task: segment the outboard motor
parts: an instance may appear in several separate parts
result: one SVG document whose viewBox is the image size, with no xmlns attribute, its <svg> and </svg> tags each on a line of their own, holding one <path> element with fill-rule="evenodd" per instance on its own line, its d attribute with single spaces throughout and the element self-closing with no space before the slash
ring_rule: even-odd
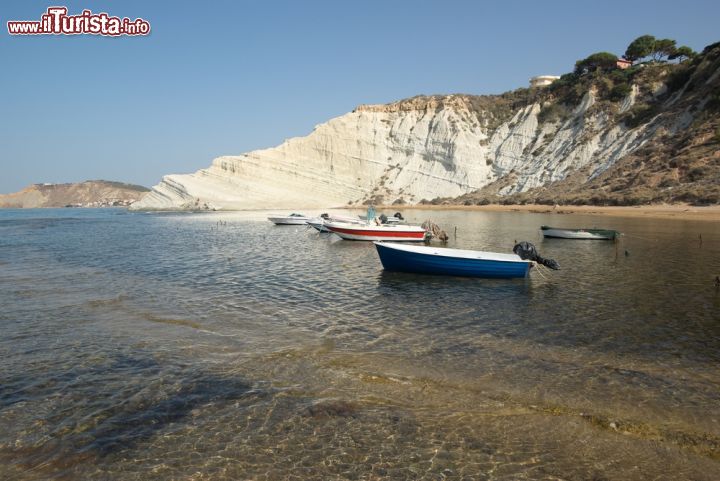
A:
<svg viewBox="0 0 720 481">
<path fill-rule="evenodd" d="M 541 257 L 537 251 L 536 247 L 531 243 L 524 241 L 516 244 L 513 248 L 513 252 L 521 258 L 521 259 L 534 261 L 551 269 L 555 270 L 559 270 L 560 268 L 559 264 L 554 260 Z"/>
</svg>

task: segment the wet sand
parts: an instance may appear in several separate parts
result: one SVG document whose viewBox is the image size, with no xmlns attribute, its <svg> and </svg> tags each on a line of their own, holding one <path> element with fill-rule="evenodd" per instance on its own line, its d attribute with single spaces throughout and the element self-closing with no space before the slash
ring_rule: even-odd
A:
<svg viewBox="0 0 720 481">
<path fill-rule="evenodd" d="M 558 205 L 554 206 L 530 204 L 524 205 L 510 205 L 490 204 L 486 205 L 398 205 L 378 206 L 377 210 L 409 210 L 413 209 L 446 211 L 451 210 L 483 211 L 496 212 L 524 212 L 562 215 L 567 214 L 596 215 L 634 218 L 639 217 L 665 219 L 681 219 L 720 222 L 720 205 L 702 207 L 685 204 L 664 204 L 637 206 L 618 206 Z"/>
</svg>

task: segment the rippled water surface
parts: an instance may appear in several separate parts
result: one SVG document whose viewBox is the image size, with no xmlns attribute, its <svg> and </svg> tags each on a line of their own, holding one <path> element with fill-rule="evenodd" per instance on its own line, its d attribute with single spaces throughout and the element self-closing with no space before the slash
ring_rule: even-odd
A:
<svg viewBox="0 0 720 481">
<path fill-rule="evenodd" d="M 718 223 L 521 213 L 407 211 L 412 221 L 434 220 L 451 233 L 450 247 L 509 252 L 515 240 L 533 241 L 544 256 L 557 259 L 563 270 L 534 272 L 525 280 L 462 279 L 383 272 L 372 244 L 345 241 L 298 226 L 276 227 L 265 220 L 266 213 L 152 214 L 110 210 L 0 210 L 0 479 L 628 479 L 720 479 L 720 293 L 712 281 L 720 272 L 720 227 Z M 613 227 L 627 234 L 620 243 L 540 239 L 539 225 Z"/>
</svg>

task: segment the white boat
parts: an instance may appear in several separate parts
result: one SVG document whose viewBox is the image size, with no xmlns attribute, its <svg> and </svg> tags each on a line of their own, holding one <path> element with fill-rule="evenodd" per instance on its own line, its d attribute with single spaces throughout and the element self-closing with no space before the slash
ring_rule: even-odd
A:
<svg viewBox="0 0 720 481">
<path fill-rule="evenodd" d="M 288 216 L 278 216 L 268 217 L 268 220 L 272 222 L 276 225 L 305 225 L 309 219 L 311 218 L 301 214 L 293 213 Z"/>
<path fill-rule="evenodd" d="M 317 217 L 319 218 L 313 218 L 307 221 L 306 223 L 320 232 L 330 232 L 330 230 L 325 227 L 324 222 L 325 224 L 325 219 L 321 217 Z"/>
<path fill-rule="evenodd" d="M 544 237 L 549 238 L 579 239 L 596 240 L 614 240 L 621 234 L 618 231 L 609 229 L 577 229 L 557 228 L 541 225 L 541 231 Z"/>
<path fill-rule="evenodd" d="M 357 217 L 353 217 L 338 215 L 335 214 L 331 216 L 328 214 L 323 214 L 319 217 L 313 218 L 307 221 L 307 224 L 311 226 L 320 232 L 332 232 L 324 225 L 329 222 L 340 222 L 354 224 L 365 224 L 366 221 L 361 220 Z"/>
<path fill-rule="evenodd" d="M 430 235 L 425 229 L 419 226 L 405 225 L 391 225 L 385 224 L 375 225 L 371 223 L 361 224 L 355 224 L 339 222 L 329 222 L 324 225 L 332 232 L 346 240 L 379 241 L 423 241 Z"/>
<path fill-rule="evenodd" d="M 395 214 L 390 217 L 383 214 L 377 217 L 378 220 L 383 224 L 404 224 L 406 223 L 404 218 L 400 212 L 396 212 Z M 375 215 L 375 211 L 373 207 L 368 208 L 368 214 L 364 216 L 360 214 L 359 218 L 363 221 L 372 221 L 376 219 Z"/>
</svg>

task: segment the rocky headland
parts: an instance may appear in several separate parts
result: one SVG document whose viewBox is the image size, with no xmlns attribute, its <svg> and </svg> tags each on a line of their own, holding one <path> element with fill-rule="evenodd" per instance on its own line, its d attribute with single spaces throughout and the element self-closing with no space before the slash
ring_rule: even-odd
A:
<svg viewBox="0 0 720 481">
<path fill-rule="evenodd" d="M 141 199 L 149 192 L 148 188 L 142 186 L 102 180 L 90 180 L 79 183 L 52 184 L 48 183 L 31 185 L 18 192 L 7 194 L 0 194 L 0 208 L 30 208 L 53 207 L 95 207 L 128 206 Z"/>
</svg>

